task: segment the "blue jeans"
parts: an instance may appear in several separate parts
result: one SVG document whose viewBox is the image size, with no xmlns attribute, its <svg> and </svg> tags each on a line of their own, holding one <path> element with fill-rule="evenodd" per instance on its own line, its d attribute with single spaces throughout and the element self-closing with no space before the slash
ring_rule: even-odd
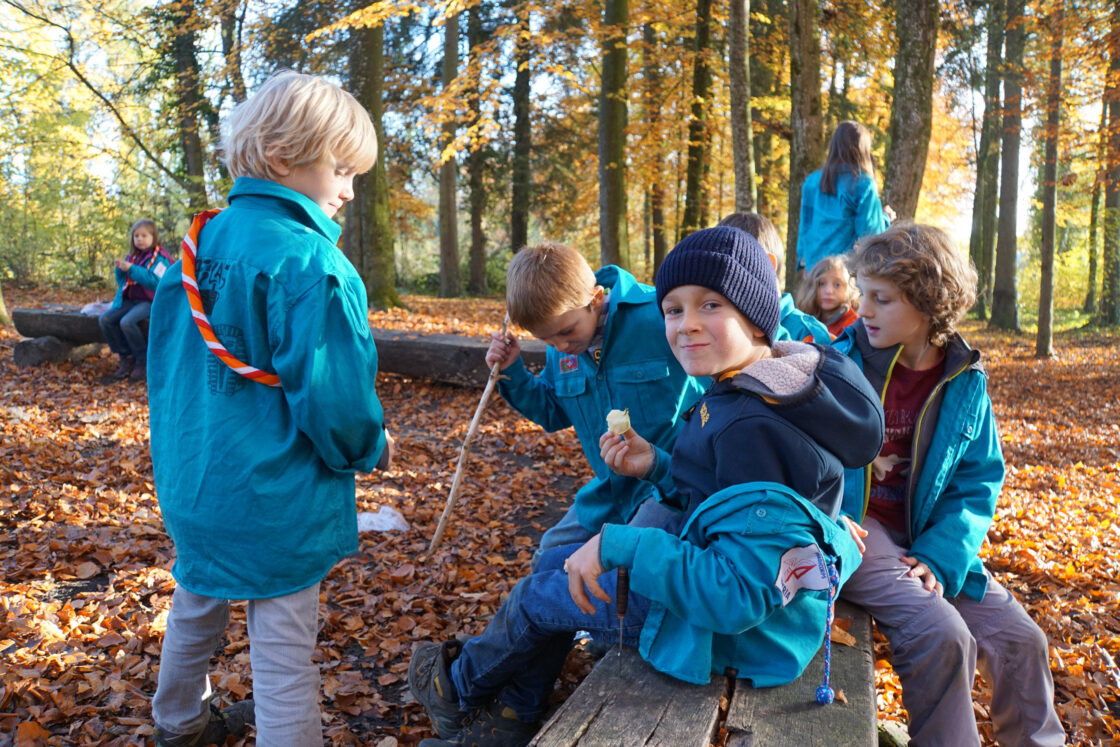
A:
<svg viewBox="0 0 1120 747">
<path fill-rule="evenodd" d="M 139 326 L 142 321 L 150 318 L 151 302 L 123 299 L 120 307 L 111 309 L 100 316 L 98 322 L 112 352 L 122 356 L 131 356 L 139 363 L 146 363 L 147 335 Z"/>
<path fill-rule="evenodd" d="M 581 630 L 588 631 L 598 640 L 617 641 L 619 626 L 615 596 L 617 572 L 611 571 L 599 577 L 599 583 L 613 601 L 608 604 L 591 597 L 597 609 L 592 616 L 579 610 L 570 596 L 567 575 L 562 569 L 563 561 L 581 546 L 577 544 L 553 548 L 542 553 L 536 572 L 524 578 L 516 585 L 482 634 L 467 641 L 460 655 L 452 664 L 451 673 L 462 707 L 468 710 L 484 706 L 493 695 L 514 710 L 520 720 L 531 724 L 540 720 L 572 644 L 574 632 Z M 648 599 L 632 592 L 623 622 L 623 640 L 626 645 L 636 646 L 650 607 Z"/>
</svg>

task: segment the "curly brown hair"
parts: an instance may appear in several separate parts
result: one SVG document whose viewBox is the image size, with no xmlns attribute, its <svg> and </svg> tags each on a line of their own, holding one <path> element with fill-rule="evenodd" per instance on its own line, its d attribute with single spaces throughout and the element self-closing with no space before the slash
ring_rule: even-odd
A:
<svg viewBox="0 0 1120 747">
<path fill-rule="evenodd" d="M 976 301 L 977 274 L 969 259 L 958 251 L 943 230 L 930 226 L 906 222 L 891 226 L 886 232 L 860 239 L 848 260 L 849 270 L 856 276 L 866 275 L 885 279 L 893 283 L 916 309 L 930 317 L 929 340 L 940 347 L 955 330 L 955 326 Z"/>
</svg>

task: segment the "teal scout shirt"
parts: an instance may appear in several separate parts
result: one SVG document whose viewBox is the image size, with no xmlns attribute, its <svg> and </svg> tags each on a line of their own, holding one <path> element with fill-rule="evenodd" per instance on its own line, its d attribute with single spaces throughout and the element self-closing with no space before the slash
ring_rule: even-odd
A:
<svg viewBox="0 0 1120 747">
<path fill-rule="evenodd" d="M 600 457 L 599 439 L 606 430 L 606 414 L 612 409 L 629 410 L 632 429 L 657 446 L 670 452 L 681 425 L 680 417 L 700 398 L 710 380 L 688 376 L 677 362 L 666 339 L 664 323 L 653 288 L 637 282 L 629 272 L 614 266 L 606 266 L 596 273 L 597 283 L 610 289 L 610 311 L 606 323 L 599 363 L 588 352 L 574 357 L 548 347 L 545 366 L 538 377 L 529 373 L 520 360 L 501 372 L 509 378 L 498 383 L 500 393 L 518 412 L 551 432 L 573 426 L 595 476 L 577 492 L 574 503 L 581 526 L 594 533 L 606 522 L 625 523 L 643 501 L 652 495 L 651 486 L 638 479 L 622 476 L 610 470 Z"/>
<path fill-rule="evenodd" d="M 266 386 L 239 376 L 209 352 L 191 315 L 181 281 L 181 262 L 171 266 L 159 287 L 152 309 L 148 367 L 153 467 L 160 508 L 177 553 L 172 575 L 190 592 L 220 598 L 262 598 L 290 594 L 319 581 L 340 558 L 357 550 L 354 471 L 372 471 L 385 448 L 382 409 L 374 389 L 378 358 L 369 328 L 364 284 L 336 245 L 341 230 L 313 201 L 276 183 L 241 177 L 229 195 L 231 206 L 212 219 L 200 234 L 196 275 L 203 303 L 218 338 L 237 358 L 279 376 L 281 387 Z"/>
</svg>

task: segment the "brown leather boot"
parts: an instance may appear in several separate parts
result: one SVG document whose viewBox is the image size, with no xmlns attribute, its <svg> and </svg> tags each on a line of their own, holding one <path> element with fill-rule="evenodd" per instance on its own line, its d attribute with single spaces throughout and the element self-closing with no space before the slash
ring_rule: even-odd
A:
<svg viewBox="0 0 1120 747">
<path fill-rule="evenodd" d="M 122 355 L 120 358 L 120 362 L 117 368 L 112 374 L 112 378 L 117 379 L 123 379 L 129 377 L 133 370 L 135 365 L 135 359 L 131 356 Z"/>
</svg>

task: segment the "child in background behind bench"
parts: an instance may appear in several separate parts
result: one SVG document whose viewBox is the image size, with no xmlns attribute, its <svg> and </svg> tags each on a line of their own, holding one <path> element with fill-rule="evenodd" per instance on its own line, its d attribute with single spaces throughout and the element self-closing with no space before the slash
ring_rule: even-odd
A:
<svg viewBox="0 0 1120 747">
<path fill-rule="evenodd" d="M 856 309 L 858 305 L 858 294 L 847 266 L 844 257 L 833 255 L 820 260 L 810 271 L 798 289 L 796 299 L 798 308 L 804 312 L 812 315 L 825 324 L 834 339 L 859 318 Z"/>
<path fill-rule="evenodd" d="M 832 593 L 860 561 L 857 545 L 835 520 L 842 495 L 843 466 L 863 465 L 878 452 L 883 432 L 882 411 L 874 393 L 849 360 L 831 349 L 791 341 L 775 343 L 780 304 L 772 265 L 757 241 L 741 230 L 719 227 L 692 233 L 670 252 L 657 275 L 657 299 L 665 316 L 663 334 L 685 371 L 694 376 L 715 378 L 710 389 L 691 412 L 675 444 L 672 458 L 631 429 L 622 437 L 605 432 L 600 441 L 601 459 L 617 472 L 653 482 L 662 498 L 684 511 L 688 519 L 679 537 L 659 528 L 608 524 L 585 545 L 554 548 L 544 554 L 536 572 L 518 583 L 482 634 L 465 642 L 423 643 L 413 653 L 409 676 L 411 693 L 424 705 L 443 740 L 424 740 L 422 747 L 453 744 L 516 747 L 531 740 L 578 628 L 602 635 L 618 632 L 615 567 L 630 568 L 630 596 L 623 624 L 624 639 L 657 669 L 687 682 L 702 683 L 732 667 L 758 687 L 781 685 L 798 677 L 824 641 Z M 817 697 L 827 703 L 831 693 L 824 687 Z"/>
<path fill-rule="evenodd" d="M 331 218 L 353 196 L 352 179 L 374 164 L 377 142 L 371 118 L 352 96 L 322 78 L 283 71 L 233 111 L 223 145 L 229 172 L 236 178 L 225 211 L 197 215 L 184 247 L 185 260 L 170 269 L 153 302 L 150 395 L 152 461 L 160 508 L 177 556 L 172 572 L 177 582 L 162 647 L 157 691 L 152 702 L 156 745 L 222 744 L 255 716 L 259 746 L 306 747 L 323 743 L 318 694 L 321 674 L 312 658 L 317 638 L 320 581 L 339 559 L 358 550 L 354 473 L 388 466 L 392 442 L 383 428 L 383 412 L 374 388 L 378 359 L 368 322 L 364 283 L 336 245 L 341 229 Z M 209 704 L 208 661 L 226 630 L 230 599 L 246 599 L 254 701 L 243 701 L 222 712 Z M 239 360 L 218 356 L 204 330 L 212 329 L 219 343 Z"/>
<path fill-rule="evenodd" d="M 680 417 L 698 398 L 707 384 L 684 373 L 665 340 L 663 324 L 652 287 L 638 283 L 628 271 L 609 265 L 594 273 L 580 252 L 561 244 L 548 242 L 523 248 L 512 257 L 507 273 L 507 306 L 511 320 L 549 345 L 544 370 L 536 377 L 525 368 L 515 336 L 494 334 L 486 359 L 487 366 L 501 365 L 500 394 L 513 408 L 549 432 L 573 426 L 595 476 L 578 491 L 566 515 L 543 535 L 534 563 L 549 547 L 585 542 L 606 523 L 627 523 L 652 492 L 642 481 L 610 472 L 600 457 L 598 443 L 606 428 L 606 415 L 611 409 L 628 410 L 631 424 L 664 449 L 670 449 L 681 426 Z"/>
<path fill-rule="evenodd" d="M 978 555 L 993 516 L 1004 475 L 1004 463 L 979 352 L 970 348 L 953 328 L 975 301 L 976 273 L 941 230 L 908 223 L 861 241 L 849 263 L 862 291 L 860 318 L 834 345 L 851 356 L 883 398 L 887 425 L 885 446 L 868 470 L 849 470 L 845 477 L 844 514 L 863 523 L 865 549 L 863 562 L 843 590 L 844 597 L 866 608 L 891 644 L 893 666 L 900 678 L 909 718 L 911 745 L 979 745 L 971 693 L 977 661 L 993 692 L 990 712 L 996 739 L 1003 745 L 1063 745 L 1064 733 L 1055 711 L 1046 637 L 1010 593 L 988 573 Z"/>
<path fill-rule="evenodd" d="M 111 351 L 119 356 L 119 365 L 112 375 L 118 379 L 129 378 L 134 381 L 144 381 L 146 376 L 147 337 L 139 325 L 150 317 L 151 303 L 161 278 L 171 263 L 171 258 L 160 245 L 156 224 L 151 219 L 141 219 L 133 225 L 129 235 L 129 251 L 124 259 L 118 258 L 114 260 L 117 291 L 110 310 L 101 315 L 98 321 Z"/>
<path fill-rule="evenodd" d="M 755 238 L 770 257 L 775 270 L 778 286 L 780 291 L 786 255 L 784 246 L 773 223 L 766 217 L 756 213 L 745 213 L 737 212 L 728 215 L 720 221 L 719 226 L 728 226 L 744 230 Z M 830 345 L 832 338 L 825 325 L 813 316 L 798 309 L 791 294 L 782 292 L 780 299 L 780 321 L 777 341 L 788 339 Z"/>
</svg>

